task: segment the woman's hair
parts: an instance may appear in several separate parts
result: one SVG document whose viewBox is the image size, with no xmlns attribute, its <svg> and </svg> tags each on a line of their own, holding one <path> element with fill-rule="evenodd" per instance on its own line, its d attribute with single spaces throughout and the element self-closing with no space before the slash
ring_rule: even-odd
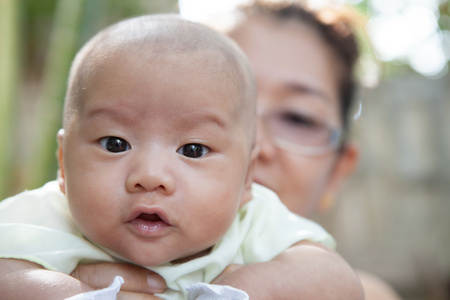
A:
<svg viewBox="0 0 450 300">
<path fill-rule="evenodd" d="M 328 8 L 314 11 L 310 9 L 304 4 L 299 2 L 287 1 L 270 2 L 270 1 L 255 0 L 253 4 L 242 8 L 247 20 L 254 16 L 270 17 L 282 22 L 290 22 L 295 21 L 308 26 L 317 32 L 322 39 L 330 48 L 340 63 L 341 67 L 338 74 L 339 82 L 339 98 L 340 102 L 341 116 L 343 123 L 344 132 L 348 132 L 350 121 L 351 108 L 354 101 L 354 96 L 356 88 L 356 84 L 354 76 L 354 69 L 359 56 L 359 50 L 355 35 L 352 28 L 352 22 L 348 14 L 344 14 L 342 10 Z"/>
</svg>

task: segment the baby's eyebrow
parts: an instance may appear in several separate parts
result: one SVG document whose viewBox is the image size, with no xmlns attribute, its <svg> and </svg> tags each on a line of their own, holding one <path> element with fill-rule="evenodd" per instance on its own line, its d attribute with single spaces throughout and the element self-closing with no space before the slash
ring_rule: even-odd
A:
<svg viewBox="0 0 450 300">
<path fill-rule="evenodd" d="M 113 106 L 105 106 L 101 107 L 95 108 L 88 110 L 84 117 L 86 121 L 91 121 L 97 119 L 102 119 L 102 118 L 114 120 L 116 122 L 123 123 L 127 123 L 134 122 L 138 119 L 135 114 L 130 111 L 125 110 L 121 108 L 116 108 Z"/>
<path fill-rule="evenodd" d="M 144 117 L 139 110 L 125 108 L 125 107 L 104 106 L 102 107 L 93 108 L 87 111 L 84 118 L 86 122 L 91 122 L 97 119 L 105 119 L 114 120 L 115 123 L 126 124 L 131 124 L 139 122 Z M 197 112 L 179 115 L 171 121 L 167 119 L 167 122 L 174 122 L 181 128 L 188 130 L 193 130 L 200 127 L 214 125 L 220 128 L 226 128 L 228 125 L 227 119 L 221 114 L 203 111 L 198 113 Z"/>
<path fill-rule="evenodd" d="M 201 114 L 196 115 L 195 113 L 191 114 L 185 118 L 180 118 L 180 122 L 185 129 L 194 129 L 198 127 L 204 126 L 215 125 L 219 127 L 220 128 L 226 128 L 227 126 L 227 122 L 223 115 L 219 115 L 211 113 Z"/>
</svg>

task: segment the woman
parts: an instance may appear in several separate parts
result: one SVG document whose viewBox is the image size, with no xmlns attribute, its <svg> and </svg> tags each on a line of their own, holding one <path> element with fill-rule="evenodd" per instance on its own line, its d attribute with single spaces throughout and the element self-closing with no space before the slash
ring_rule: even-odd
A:
<svg viewBox="0 0 450 300">
<path fill-rule="evenodd" d="M 354 171 L 358 158 L 358 149 L 346 139 L 352 116 L 353 95 L 355 90 L 354 71 L 359 54 L 356 41 L 352 31 L 349 13 L 342 10 L 323 9 L 314 13 L 297 4 L 266 3 L 257 1 L 254 5 L 247 7 L 244 11 L 244 19 L 229 34 L 247 55 L 253 68 L 258 87 L 258 104 L 260 111 L 260 122 L 258 140 L 260 151 L 256 168 L 254 181 L 273 189 L 289 209 L 298 214 L 309 218 L 321 210 L 330 208 L 341 184 Z M 398 295 L 384 282 L 370 274 L 360 273 L 360 278 L 365 289 L 366 299 L 399 299 Z"/>
<path fill-rule="evenodd" d="M 358 54 L 356 42 L 348 24 L 331 11 L 321 11 L 321 15 L 312 14 L 302 7 L 297 5 L 268 4 L 257 2 L 244 10 L 244 17 L 240 22 L 229 34 L 246 53 L 254 70 L 259 92 L 258 104 L 260 117 L 258 139 L 260 150 L 255 175 L 255 181 L 274 190 L 290 210 L 302 216 L 311 217 L 315 212 L 329 207 L 342 182 L 355 168 L 358 157 L 358 150 L 346 139 L 350 121 L 354 89 L 353 73 Z M 101 264 L 93 268 L 81 267 L 76 270 L 75 277 L 91 283 L 98 282 L 98 286 L 104 286 L 111 282 L 109 278 L 102 281 L 103 274 L 113 270 L 115 274 L 120 273 L 135 286 L 127 286 L 129 290 L 148 292 L 149 284 L 154 286 L 154 292 L 164 287 L 161 279 L 146 271 L 133 266 Z M 391 288 L 375 277 L 361 274 L 360 277 L 364 287 L 367 299 L 400 299 Z M 144 280 L 148 274 L 149 282 Z M 327 18 L 326 23 L 322 18 Z"/>
<path fill-rule="evenodd" d="M 229 33 L 247 55 L 254 70 L 259 92 L 258 105 L 260 110 L 261 122 L 258 139 L 260 154 L 256 171 L 255 181 L 274 190 L 290 210 L 302 216 L 310 217 L 320 208 L 321 200 L 329 202 L 329 198 L 335 195 L 343 179 L 353 171 L 357 160 L 357 149 L 345 140 L 349 128 L 350 108 L 352 104 L 354 88 L 353 71 L 358 55 L 355 39 L 345 23 L 340 21 L 335 25 L 327 25 L 321 22 L 312 14 L 297 6 L 265 5 L 258 3 L 246 9 L 247 19 Z"/>
</svg>

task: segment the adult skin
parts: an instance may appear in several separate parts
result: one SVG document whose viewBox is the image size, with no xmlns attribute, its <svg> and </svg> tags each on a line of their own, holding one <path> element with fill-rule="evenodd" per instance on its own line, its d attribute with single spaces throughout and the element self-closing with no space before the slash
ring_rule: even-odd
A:
<svg viewBox="0 0 450 300">
<path fill-rule="evenodd" d="M 348 61 L 342 58 L 341 49 L 334 48 L 313 23 L 319 23 L 314 16 L 304 13 L 302 9 L 293 7 L 294 15 L 273 13 L 281 9 L 268 6 L 256 7 L 248 9 L 248 17 L 229 34 L 241 47 L 247 55 L 253 68 L 257 82 L 259 95 L 258 104 L 261 110 L 257 141 L 260 151 L 257 161 L 255 176 L 255 181 L 274 190 L 290 210 L 300 215 L 308 217 L 329 206 L 344 180 L 354 171 L 358 158 L 358 149 L 347 140 L 342 140 L 339 147 L 332 147 L 325 151 L 291 150 L 274 142 L 274 136 L 267 126 L 266 117 L 280 109 L 291 113 L 290 117 L 300 114 L 300 122 L 305 124 L 326 122 L 327 126 L 348 131 L 349 110 L 344 109 L 343 98 L 350 100 L 354 88 L 341 78 L 351 79 L 357 55 L 356 45 L 350 40 L 350 57 Z M 384 282 L 374 276 L 359 273 L 367 299 L 399 299 L 395 292 Z M 95 280 L 102 281 L 104 273 L 94 271 L 87 266 L 79 266 L 76 277 L 80 278 L 85 273 L 96 273 Z M 120 271 L 129 282 L 134 280 L 134 274 Z M 109 270 L 121 271 L 121 266 L 110 265 Z M 240 266 L 231 266 L 227 271 L 235 271 Z M 103 281 L 102 286 L 108 285 Z"/>
</svg>

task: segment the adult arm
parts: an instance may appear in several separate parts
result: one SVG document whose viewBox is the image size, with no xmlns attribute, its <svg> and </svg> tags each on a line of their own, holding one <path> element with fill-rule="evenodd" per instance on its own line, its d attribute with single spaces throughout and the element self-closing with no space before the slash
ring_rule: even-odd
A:
<svg viewBox="0 0 450 300">
<path fill-rule="evenodd" d="M 380 299 L 387 300 L 401 300 L 400 296 L 388 283 L 384 281 L 380 278 L 372 274 L 364 272 L 358 270 L 357 273 L 361 281 L 365 294 L 367 300 L 376 300 Z"/>
<path fill-rule="evenodd" d="M 333 299 L 360 300 L 365 298 L 360 281 L 351 267 L 334 251 L 315 243 L 302 241 L 296 244 L 268 262 L 252 264 L 234 268 L 229 272 L 222 273 L 213 283 L 231 286 L 246 291 L 252 299 L 291 299 L 299 297 L 303 300 L 314 299 Z"/>
<path fill-rule="evenodd" d="M 0 259 L 0 295 L 2 295 L 2 299 L 9 300 L 21 299 L 25 300 L 30 299 L 35 299 L 58 300 L 67 298 L 75 295 L 81 293 L 94 290 L 91 286 L 71 276 L 63 273 L 47 270 L 34 263 L 23 260 L 9 259 Z M 160 299 L 152 295 L 140 293 L 119 292 L 118 299 L 123 300 L 143 300 Z"/>
<path fill-rule="evenodd" d="M 277 256 L 271 261 L 251 264 L 243 266 L 233 265 L 228 268 L 212 282 L 213 284 L 228 285 L 246 291 L 252 299 L 292 299 L 296 296 L 301 296 L 302 300 L 315 299 L 333 299 L 360 300 L 364 299 L 364 294 L 358 277 L 350 266 L 335 251 L 316 243 L 303 241 L 296 244 Z M 143 273 L 138 274 L 128 269 L 126 264 L 108 264 L 102 265 L 83 265 L 74 276 L 83 277 L 85 272 L 95 272 L 96 276 L 89 276 L 91 284 L 95 282 L 100 282 L 110 273 L 120 274 L 128 282 L 136 282 L 133 286 L 128 286 L 125 290 L 136 291 L 146 287 Z M 98 270 L 88 270 L 94 267 Z M 139 272 L 145 271 L 142 268 Z"/>
<path fill-rule="evenodd" d="M 91 287 L 68 275 L 61 273 L 44 269 L 40 266 L 34 263 L 22 260 L 10 259 L 0 259 L 0 294 L 4 300 L 15 299 L 47 299 L 49 300 L 56 299 L 60 300 L 83 292 L 93 290 Z"/>
</svg>

